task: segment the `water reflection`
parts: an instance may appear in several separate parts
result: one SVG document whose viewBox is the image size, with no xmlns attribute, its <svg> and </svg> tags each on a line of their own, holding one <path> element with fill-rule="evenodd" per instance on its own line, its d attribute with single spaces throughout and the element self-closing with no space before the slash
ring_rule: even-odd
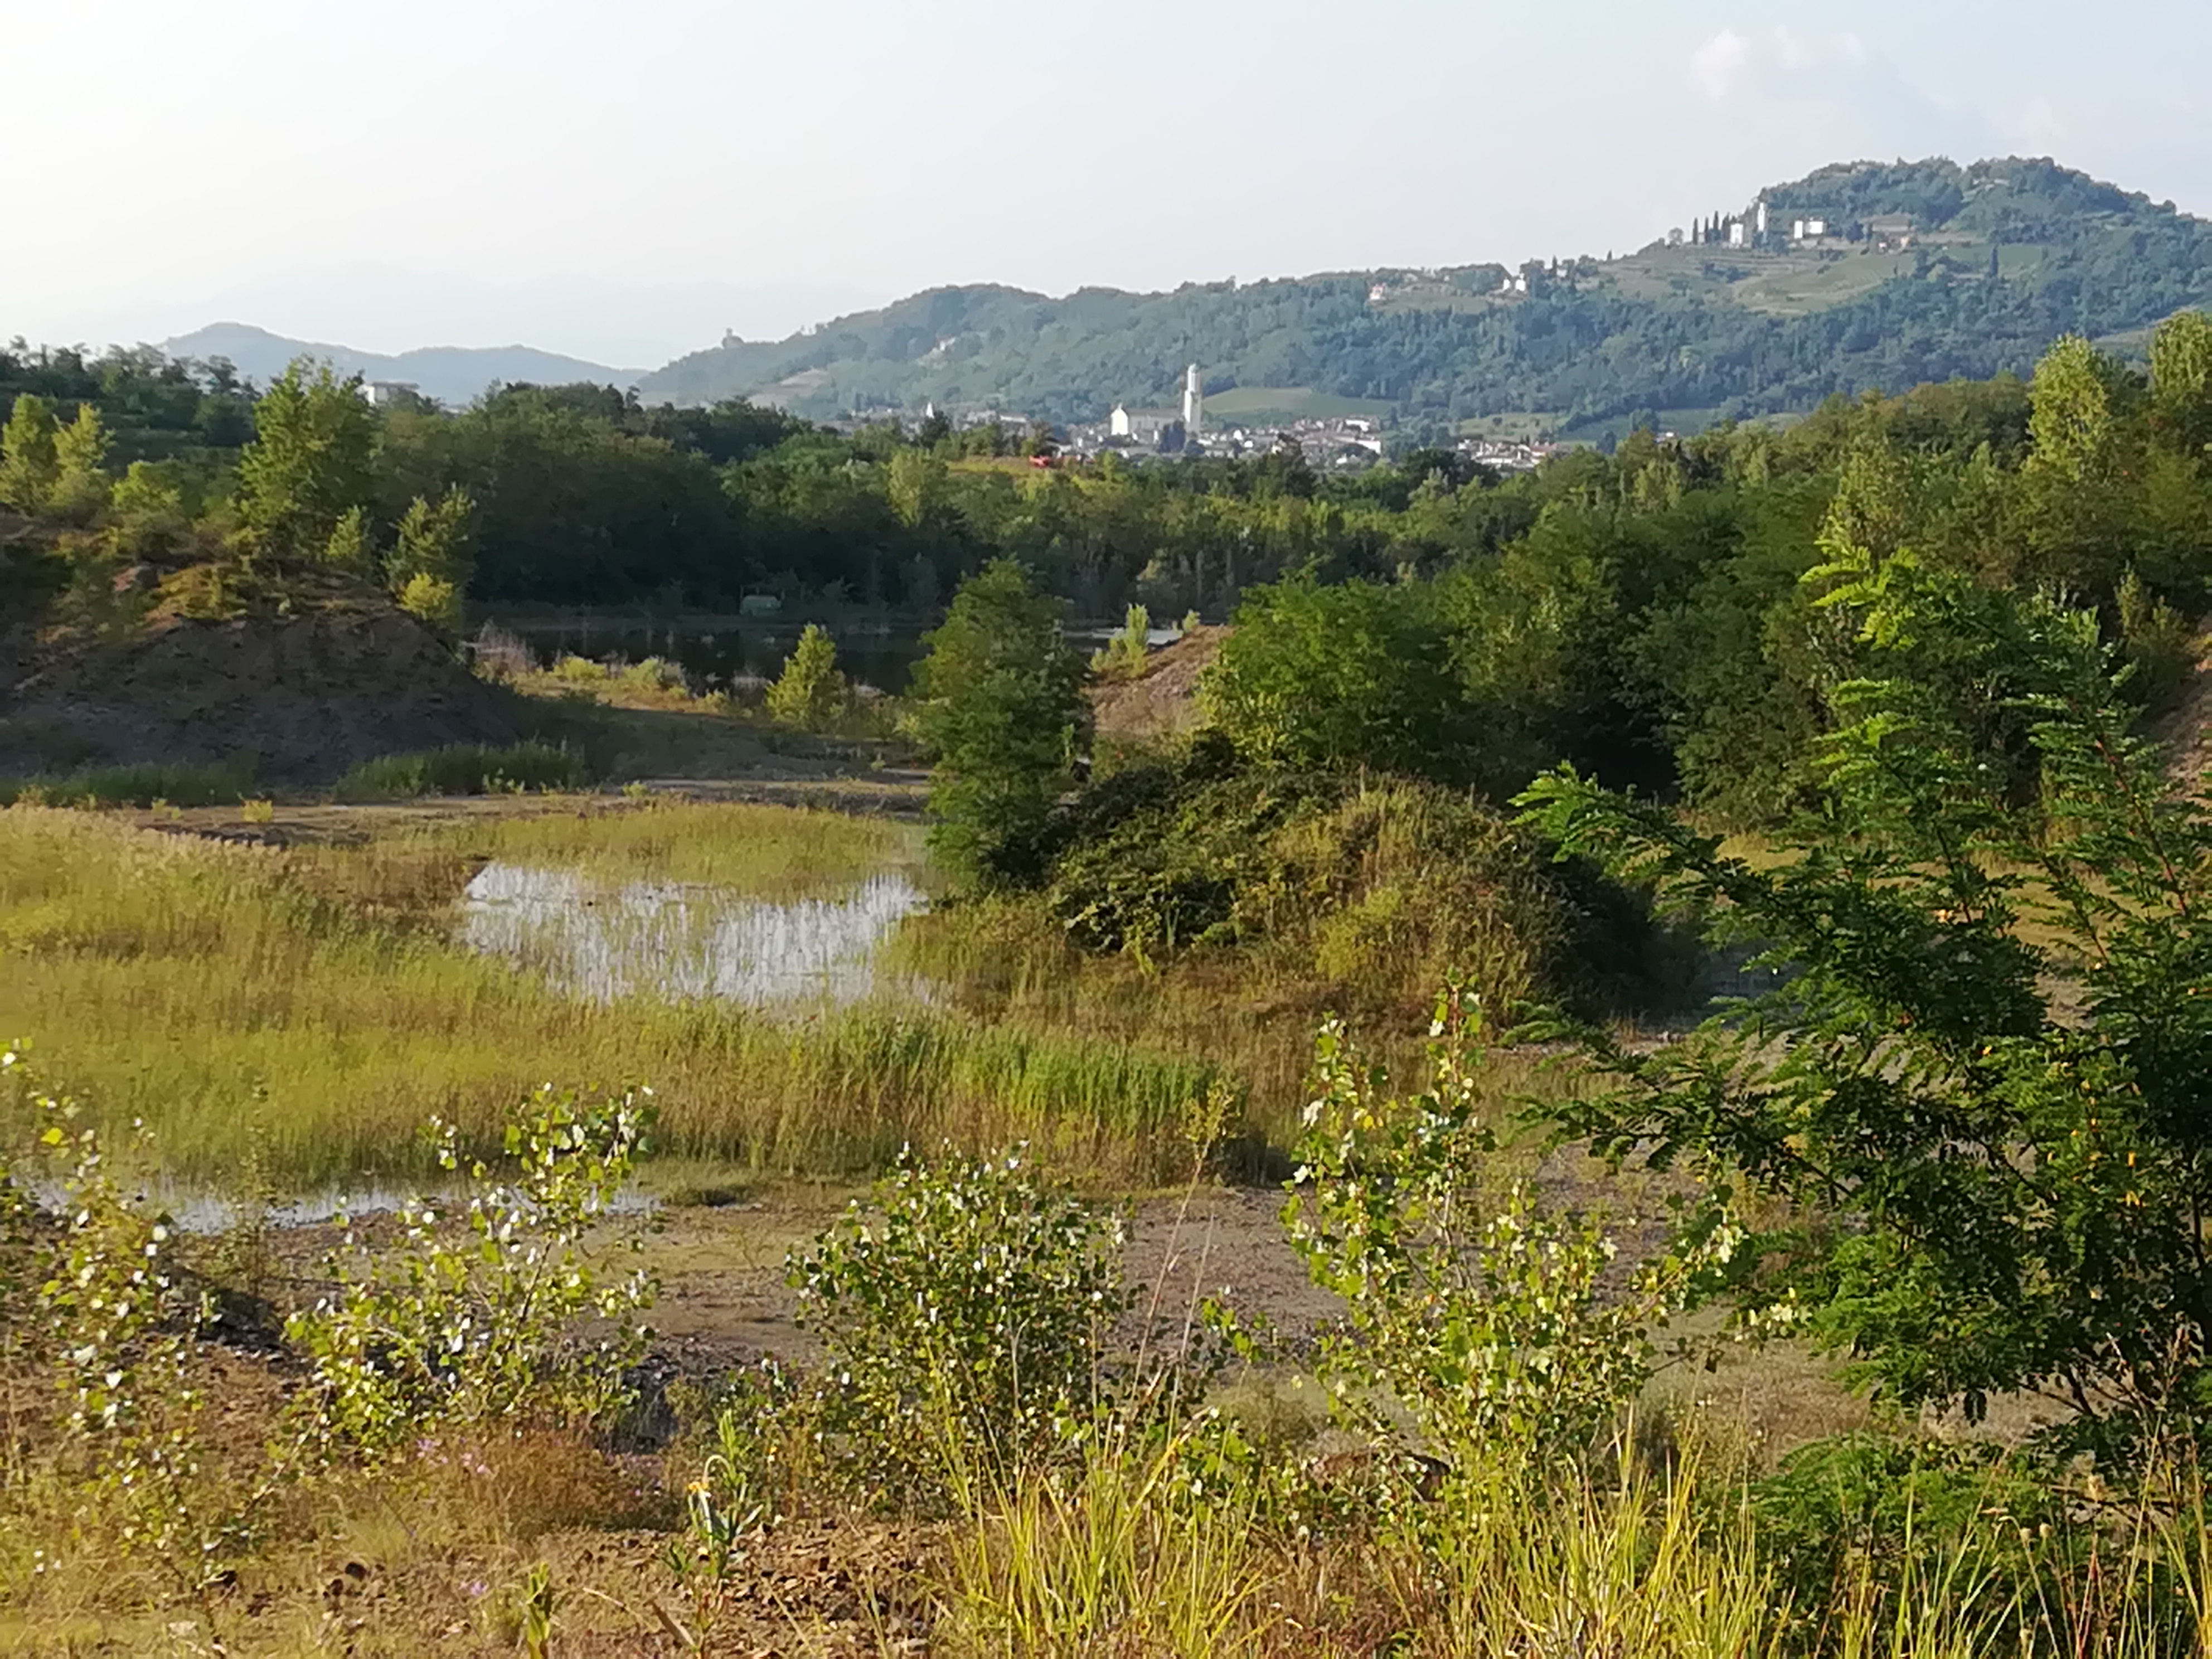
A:
<svg viewBox="0 0 2212 1659">
<path fill-rule="evenodd" d="M 412 1201 L 428 1200 L 443 1218 L 463 1220 L 468 1210 L 465 1188 L 429 1181 L 411 1184 L 372 1180 L 343 1188 L 327 1188 L 260 1205 L 242 1201 L 212 1187 L 165 1177 L 141 1181 L 129 1189 L 143 1210 L 165 1214 L 179 1231 L 214 1237 L 251 1219 L 274 1229 L 328 1224 L 342 1215 L 357 1220 L 393 1214 Z M 648 1215 L 660 1208 L 659 1198 L 633 1185 L 617 1192 L 605 1208 L 610 1218 Z M 33 1199 L 51 1212 L 66 1202 L 66 1192 L 57 1182 L 33 1186 Z M 495 1170 L 494 1180 L 507 1179 L 506 1171 Z"/>
<path fill-rule="evenodd" d="M 574 872 L 493 861 L 483 867 L 466 888 L 459 933 L 465 945 L 543 972 L 562 988 L 601 1000 L 641 994 L 678 1001 L 718 1000 L 761 1006 L 814 1001 L 851 1003 L 878 989 L 877 951 L 900 919 L 924 908 L 926 896 L 902 874 L 884 872 L 861 883 L 843 898 L 771 902 L 717 887 L 642 881 L 612 889 L 594 884 Z"/>
</svg>

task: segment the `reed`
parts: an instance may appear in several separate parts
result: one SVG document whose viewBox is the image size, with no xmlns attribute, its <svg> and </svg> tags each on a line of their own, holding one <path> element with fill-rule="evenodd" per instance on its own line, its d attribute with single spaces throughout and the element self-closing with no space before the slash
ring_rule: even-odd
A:
<svg viewBox="0 0 2212 1659">
<path fill-rule="evenodd" d="M 337 781 L 335 793 L 343 801 L 404 799 L 427 795 L 471 795 L 577 788 L 588 780 L 585 757 L 561 746 L 528 741 L 510 745 L 455 744 L 433 750 L 378 757 L 355 766 Z"/>
<path fill-rule="evenodd" d="M 1005 1027 L 957 1009 L 868 1003 L 797 1019 L 720 1005 L 583 1000 L 449 943 L 441 920 L 470 864 L 459 847 L 549 857 L 592 843 L 611 874 L 662 865 L 787 893 L 823 884 L 900 843 L 900 827 L 781 809 L 702 807 L 447 826 L 361 848 L 219 846 L 60 812 L 17 807 L 0 816 L 0 1031 L 33 1042 L 111 1123 L 143 1120 L 170 1173 L 216 1178 L 255 1147 L 271 1170 L 295 1187 L 417 1173 L 425 1167 L 416 1129 L 433 1112 L 488 1138 L 503 1107 L 542 1081 L 605 1087 L 648 1082 L 661 1101 L 661 1147 L 762 1172 L 854 1175 L 880 1168 L 905 1142 L 1036 1140 L 1104 1179 L 1146 1179 L 1183 1161 L 1179 1114 L 1218 1074 L 1213 1063 L 1139 1042 Z"/>
<path fill-rule="evenodd" d="M 951 1537 L 940 1570 L 945 1589 L 936 1650 L 953 1654 L 1402 1655 L 1432 1659 L 1530 1659 L 1533 1655 L 1616 1655 L 1640 1659 L 2007 1659 L 2096 1654 L 2110 1659 L 2179 1659 L 2200 1654 L 2212 1545 L 2201 1503 L 2103 1518 L 2107 1543 L 2094 1566 L 2033 1593 L 2008 1587 L 1992 1538 L 1962 1536 L 1903 1568 L 1859 1559 L 1819 1604 L 1799 1604 L 1779 1588 L 1741 1488 L 1692 1461 L 1612 1479 L 1505 1467 L 1474 1473 L 1442 1501 L 1389 1518 L 1314 1531 L 1285 1520 L 1264 1488 L 1243 1479 L 1194 1490 L 1187 1447 L 1132 1451 L 1093 1448 L 1080 1471 L 980 1496 L 973 1516 Z"/>
</svg>

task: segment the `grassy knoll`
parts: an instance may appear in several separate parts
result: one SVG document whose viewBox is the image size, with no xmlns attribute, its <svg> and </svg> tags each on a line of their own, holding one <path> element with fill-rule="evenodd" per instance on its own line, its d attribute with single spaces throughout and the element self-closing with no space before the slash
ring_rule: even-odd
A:
<svg viewBox="0 0 2212 1659">
<path fill-rule="evenodd" d="M 501 1109 L 537 1084 L 651 1083 L 661 1100 L 660 1145 L 672 1153 L 761 1170 L 842 1174 L 877 1168 L 908 1140 L 1034 1139 L 1098 1171 L 1142 1178 L 1181 1159 L 1180 1112 L 1212 1079 L 1212 1065 L 1142 1042 L 988 1024 L 962 1012 L 869 1004 L 789 1023 L 722 1006 L 581 1002 L 447 942 L 447 908 L 482 856 L 558 859 L 606 872 L 726 882 L 781 897 L 824 890 L 902 854 L 904 830 L 881 822 L 776 807 L 700 806 L 574 816 L 544 814 L 377 838 L 361 847 L 233 848 L 141 831 L 106 820 L 19 807 L 0 816 L 0 1030 L 26 1039 L 71 1077 L 105 1121 L 147 1122 L 166 1167 L 196 1178 L 221 1175 L 255 1147 L 281 1179 L 306 1184 L 422 1168 L 415 1128 L 434 1111 L 485 1137 Z"/>
</svg>

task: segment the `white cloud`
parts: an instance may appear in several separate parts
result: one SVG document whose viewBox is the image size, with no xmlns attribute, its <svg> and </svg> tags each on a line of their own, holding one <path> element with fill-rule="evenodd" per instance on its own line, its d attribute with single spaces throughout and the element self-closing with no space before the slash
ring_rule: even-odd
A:
<svg viewBox="0 0 2212 1659">
<path fill-rule="evenodd" d="M 1747 70 L 1752 67 L 1755 49 L 1753 40 L 1732 29 L 1723 29 L 1701 44 L 1691 56 L 1692 74 L 1707 97 L 1718 100 L 1726 98 L 1736 88 Z"/>
<path fill-rule="evenodd" d="M 1784 133 L 1830 155 L 1945 153 L 1962 161 L 2004 150 L 2008 137 L 1980 113 L 1938 101 L 1911 82 L 1894 64 L 1852 32 L 1813 34 L 1778 27 L 1751 32 L 1726 27 L 1695 46 L 1687 62 L 1691 86 L 1709 103 L 1726 106 L 1729 120 L 1739 132 Z"/>
<path fill-rule="evenodd" d="M 1783 25 L 1753 36 L 1727 27 L 1704 40 L 1690 55 L 1691 76 L 1705 95 L 1717 100 L 1788 84 L 1864 71 L 1876 67 L 1871 52 L 1858 35 L 1847 32 L 1820 37 L 1808 36 Z"/>
</svg>

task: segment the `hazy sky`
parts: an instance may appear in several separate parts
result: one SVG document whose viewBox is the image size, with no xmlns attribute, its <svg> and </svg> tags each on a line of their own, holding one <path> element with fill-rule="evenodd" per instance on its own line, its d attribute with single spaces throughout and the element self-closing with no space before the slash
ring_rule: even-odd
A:
<svg viewBox="0 0 2212 1659">
<path fill-rule="evenodd" d="M 0 0 L 0 54 L 13 155 L 0 195 L 0 333 L 58 340 L 158 339 L 221 318 L 369 349 L 525 342 L 623 367 L 649 367 L 733 329 L 755 338 L 932 284 L 992 280 L 1048 291 L 1620 250 L 1830 160 L 2038 153 L 2212 216 L 2212 7 L 2201 0 L 1873 0 L 1818 7 L 1749 0 L 1105 0 L 988 6 L 969 0 Z"/>
</svg>

